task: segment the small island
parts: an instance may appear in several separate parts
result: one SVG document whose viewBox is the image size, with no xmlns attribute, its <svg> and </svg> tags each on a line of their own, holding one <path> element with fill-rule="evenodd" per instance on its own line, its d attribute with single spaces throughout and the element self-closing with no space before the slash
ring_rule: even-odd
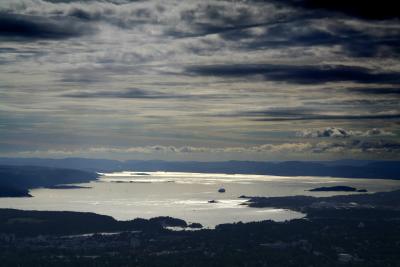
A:
<svg viewBox="0 0 400 267">
<path fill-rule="evenodd" d="M 308 190 L 311 192 L 367 192 L 367 190 L 365 189 L 358 189 L 353 187 L 347 186 L 333 186 L 331 187 L 321 187 L 315 188 Z"/>
</svg>

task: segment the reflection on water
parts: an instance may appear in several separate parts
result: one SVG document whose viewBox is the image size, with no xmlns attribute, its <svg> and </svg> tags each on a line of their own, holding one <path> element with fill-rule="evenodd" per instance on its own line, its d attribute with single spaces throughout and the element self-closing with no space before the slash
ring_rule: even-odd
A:
<svg viewBox="0 0 400 267">
<path fill-rule="evenodd" d="M 81 185 L 93 187 L 78 189 L 40 189 L 32 190 L 33 198 L 0 198 L 0 208 L 10 208 L 44 210 L 57 210 L 86 211 L 109 215 L 121 220 L 127 220 L 139 217 L 148 218 L 159 216 L 170 216 L 184 219 L 189 222 L 198 222 L 211 228 L 217 224 L 240 221 L 244 222 L 270 219 L 280 221 L 303 217 L 301 213 L 287 210 L 270 208 L 260 209 L 249 208 L 241 204 L 246 200 L 237 198 L 242 195 L 253 196 L 273 196 L 304 195 L 325 196 L 332 195 L 334 192 L 310 192 L 306 190 L 316 187 L 342 185 L 365 189 L 371 192 L 400 189 L 400 182 L 391 180 L 353 179 L 318 177 L 282 177 L 262 175 L 242 175 L 183 173 L 161 172 L 139 173 L 131 172 L 103 173 L 99 181 Z M 226 189 L 225 193 L 216 192 L 222 187 Z M 217 203 L 207 203 L 213 199 Z"/>
</svg>

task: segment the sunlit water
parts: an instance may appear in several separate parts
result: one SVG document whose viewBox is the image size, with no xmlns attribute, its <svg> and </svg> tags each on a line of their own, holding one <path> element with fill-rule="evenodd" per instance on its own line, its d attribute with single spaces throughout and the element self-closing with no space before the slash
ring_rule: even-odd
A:
<svg viewBox="0 0 400 267">
<path fill-rule="evenodd" d="M 213 227 L 217 224 L 242 221 L 243 222 L 267 220 L 283 221 L 303 217 L 303 214 L 288 210 L 269 208 L 258 209 L 241 205 L 245 200 L 238 197 L 242 195 L 253 196 L 278 196 L 301 195 L 327 196 L 339 193 L 336 192 L 309 192 L 308 190 L 316 187 L 342 185 L 355 187 L 361 189 L 366 189 L 370 192 L 385 191 L 400 189 L 400 182 L 392 180 L 352 179 L 321 177 L 287 177 L 260 175 L 241 175 L 158 172 L 150 172 L 146 174 L 132 172 L 104 173 L 98 181 L 80 185 L 92 187 L 88 189 L 37 189 L 30 191 L 34 198 L 0 198 L 0 208 L 12 208 L 30 210 L 60 210 L 93 212 L 112 216 L 120 220 L 127 220 L 139 217 L 148 218 L 159 216 L 170 216 L 183 219 L 189 222 L 198 222 L 207 227 Z M 222 187 L 226 189 L 226 193 L 218 193 L 218 189 Z M 216 200 L 218 203 L 208 203 L 209 200 Z"/>
</svg>

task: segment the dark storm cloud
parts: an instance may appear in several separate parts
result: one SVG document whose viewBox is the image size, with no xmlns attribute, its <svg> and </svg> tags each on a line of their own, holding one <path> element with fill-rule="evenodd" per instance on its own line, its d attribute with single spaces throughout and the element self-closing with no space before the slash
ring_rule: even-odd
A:
<svg viewBox="0 0 400 267">
<path fill-rule="evenodd" d="M 97 13 L 91 13 L 85 10 L 77 8 L 75 8 L 70 11 L 69 11 L 68 15 L 74 17 L 84 20 L 98 20 L 101 18 L 101 14 Z"/>
<path fill-rule="evenodd" d="M 290 11 L 282 12 L 278 16 L 272 1 L 265 1 L 266 5 L 248 6 L 227 4 L 222 1 L 220 2 L 202 3 L 193 8 L 184 9 L 180 13 L 180 20 L 184 22 L 188 27 L 183 30 L 174 28 L 167 31 L 167 34 L 173 35 L 177 37 L 190 37 L 203 36 L 211 34 L 220 34 L 224 38 L 230 38 L 234 39 L 238 38 L 249 37 L 247 29 L 263 26 L 273 25 L 281 23 L 291 22 L 303 18 L 307 17 L 308 19 L 321 17 L 308 11 L 306 17 L 304 13 Z M 270 8 L 265 9 L 266 6 Z M 257 1 L 253 1 L 253 4 Z"/>
<path fill-rule="evenodd" d="M 381 114 L 373 115 L 375 114 L 367 115 L 333 115 L 313 114 L 309 114 L 297 115 L 285 117 L 270 117 L 267 112 L 266 114 L 262 114 L 266 117 L 258 119 L 254 120 L 261 121 L 285 121 L 308 120 L 349 120 L 371 120 L 382 119 L 386 120 L 393 119 L 400 119 L 400 114 Z"/>
<path fill-rule="evenodd" d="M 342 23 L 343 16 L 337 16 L 328 9 L 316 9 L 311 7 L 319 3 L 312 3 L 308 8 L 304 8 L 307 1 L 280 1 L 275 3 L 275 9 L 280 11 L 279 15 L 271 16 L 274 12 L 257 13 L 249 8 L 239 8 L 231 10 L 222 4 L 198 6 L 196 10 L 190 9 L 181 12 L 181 20 L 191 27 L 185 30 L 173 28 L 166 32 L 167 35 L 172 35 L 176 37 L 185 37 L 204 36 L 210 34 L 218 34 L 222 38 L 243 49 L 271 49 L 301 46 L 328 46 L 339 45 L 345 54 L 355 57 L 389 57 L 400 54 L 400 32 L 395 29 L 387 29 L 380 27 L 378 37 L 374 26 L 370 25 L 366 28 L 360 29 L 352 25 Z M 284 12 L 276 6 L 285 7 L 285 3 L 293 8 Z M 251 32 L 253 28 L 264 29 L 264 34 Z M 327 29 L 320 26 L 331 22 Z M 270 4 L 275 1 L 263 1 Z"/>
<path fill-rule="evenodd" d="M 371 25 L 366 28 L 360 29 L 354 26 L 348 25 L 338 22 L 333 25 L 329 24 L 322 28 L 320 23 L 332 22 L 332 20 L 321 18 L 316 20 L 311 17 L 303 16 L 298 15 L 296 18 L 291 18 L 290 20 L 276 21 L 272 23 L 249 25 L 246 27 L 241 26 L 228 28 L 224 31 L 219 32 L 220 37 L 228 41 L 234 42 L 235 45 L 243 49 L 276 49 L 280 48 L 322 46 L 331 47 L 338 44 L 344 54 L 354 57 L 388 57 L 400 55 L 400 31 L 396 29 L 375 28 Z M 254 32 L 250 31 L 255 26 L 264 33 Z M 379 30 L 379 36 L 376 35 Z"/>
<path fill-rule="evenodd" d="M 157 24 L 157 18 L 156 18 L 153 10 L 146 8 L 131 9 L 129 16 L 125 14 L 126 15 L 117 14 L 113 8 L 105 9 L 101 11 L 97 10 L 84 9 L 75 7 L 65 13 L 64 15 L 70 17 L 78 19 L 82 21 L 89 22 L 103 22 L 108 23 L 117 27 L 125 29 L 144 24 Z"/>
<path fill-rule="evenodd" d="M 95 2 L 96 0 L 43 0 L 44 2 L 55 3 L 77 3 L 75 2 L 82 3 L 86 3 Z M 107 3 L 120 4 L 124 4 L 132 2 L 138 2 L 141 0 L 98 0 L 96 1 L 100 3 Z"/>
<path fill-rule="evenodd" d="M 49 18 L 36 16 L 13 14 L 0 13 L 0 38 L 5 38 L 14 40 L 25 39 L 62 39 L 81 36 L 85 34 L 93 33 L 95 29 L 91 26 L 79 22 L 71 19 L 61 18 Z"/>
<path fill-rule="evenodd" d="M 297 8 L 300 7 L 307 9 L 318 10 L 322 10 L 339 13 L 364 19 L 380 20 L 385 19 L 389 19 L 400 18 L 400 14 L 398 11 L 397 2 L 390 0 L 373 1 L 357 0 L 322 0 L 284 0 L 282 1 L 272 0 L 278 4 L 287 4 Z"/>
<path fill-rule="evenodd" d="M 270 109 L 262 111 L 251 111 L 239 113 L 231 116 L 249 117 L 253 120 L 260 121 L 290 121 L 323 120 L 363 120 L 386 119 L 386 120 L 393 119 L 400 119 L 400 113 L 391 113 L 393 112 L 370 114 L 337 114 L 339 115 L 325 114 L 322 110 L 303 107 L 298 107 L 294 108 L 280 108 Z"/>
<path fill-rule="evenodd" d="M 346 40 L 342 40 L 338 42 L 342 47 L 342 49 L 347 55 L 355 57 L 394 57 L 400 55 L 400 41 L 399 34 L 395 37 L 390 36 L 377 39 L 377 36 L 366 36 L 368 35 L 360 36 L 354 36 L 354 38 L 350 35 Z"/>
<path fill-rule="evenodd" d="M 270 23 L 265 23 L 245 24 L 232 26 L 226 25 L 217 25 L 210 23 L 196 23 L 191 25 L 190 32 L 184 31 L 178 31 L 175 29 L 170 29 L 166 31 L 166 35 L 171 35 L 177 37 L 198 37 L 213 34 L 221 34 L 221 36 L 225 36 L 224 33 L 226 33 L 226 36 L 233 35 L 236 37 L 240 37 L 238 33 L 239 31 L 256 27 L 268 25 Z M 243 38 L 244 35 L 249 36 L 251 35 L 246 35 L 247 31 L 242 31 L 240 34 Z"/>
<path fill-rule="evenodd" d="M 205 2 L 198 4 L 194 7 L 183 9 L 180 13 L 180 19 L 188 27 L 182 28 L 171 28 L 166 31 L 166 35 L 172 35 L 176 37 L 193 37 L 204 36 L 212 34 L 225 34 L 239 35 L 240 31 L 245 30 L 240 34 L 244 34 L 246 29 L 250 29 L 256 27 L 271 25 L 294 20 L 304 14 L 295 14 L 287 10 L 276 14 L 276 9 L 272 3 L 268 3 L 265 5 L 259 5 L 255 6 L 251 5 L 246 6 L 241 3 L 234 4 L 222 1 L 216 1 L 214 2 Z M 313 16 L 309 14 L 311 18 Z M 248 3 L 255 4 L 250 2 Z"/>
<path fill-rule="evenodd" d="M 397 11 L 396 1 L 384 0 L 378 1 L 349 0 L 345 1 L 341 0 L 323 0 L 325 1 L 317 0 L 255 0 L 248 3 L 274 3 L 280 6 L 290 6 L 296 8 L 302 8 L 308 10 L 326 11 L 331 13 L 346 14 L 344 15 L 354 16 L 367 19 L 382 19 L 399 18 L 399 14 Z M 133 2 L 140 2 L 137 0 L 97 0 L 101 3 L 103 2 L 117 4 L 123 4 Z M 52 3 L 62 3 L 85 2 L 93 2 L 93 0 L 43 0 Z M 212 17 L 220 15 L 217 11 L 210 8 L 208 11 Z M 236 1 L 232 1 L 233 5 Z"/>
<path fill-rule="evenodd" d="M 228 77 L 242 77 L 260 75 L 266 80 L 274 81 L 278 81 L 296 84 L 321 84 L 331 82 L 344 82 L 373 83 L 396 84 L 400 84 L 400 73 L 394 72 L 376 72 L 372 69 L 355 66 L 333 65 L 326 65 L 316 66 L 307 65 L 303 66 L 291 65 L 257 64 L 238 64 L 234 65 L 214 65 L 192 66 L 186 68 L 186 73 L 193 75 L 207 76 Z"/>
<path fill-rule="evenodd" d="M 373 44 L 376 39 L 371 39 L 368 35 L 364 36 L 351 28 L 346 34 L 345 29 L 338 29 L 337 33 L 334 31 L 324 32 L 316 30 L 316 32 L 308 32 L 303 36 L 304 29 L 310 28 L 310 22 L 316 19 L 328 21 L 344 18 L 337 11 L 342 11 L 347 14 L 353 13 L 350 10 L 366 12 L 365 6 L 375 6 L 371 15 L 376 15 L 383 18 L 391 18 L 391 14 L 399 15 L 395 8 L 390 9 L 394 4 L 389 1 L 384 1 L 386 6 L 379 4 L 365 4 L 365 1 L 352 1 L 348 2 L 328 1 L 291 0 L 281 1 L 275 1 L 252 1 L 258 4 L 262 3 L 270 5 L 270 12 L 266 12 L 258 13 L 253 9 L 242 7 L 232 8 L 220 3 L 214 4 L 199 5 L 194 9 L 186 9 L 181 12 L 181 20 L 191 26 L 191 32 L 170 32 L 180 36 L 203 35 L 220 33 L 223 38 L 239 39 L 245 37 L 249 37 L 248 29 L 255 27 L 266 26 L 275 26 L 275 28 L 271 28 L 271 34 L 267 34 L 265 40 L 260 39 L 258 45 L 285 45 L 285 40 L 281 43 L 278 41 L 267 42 L 271 39 L 283 40 L 275 36 L 282 37 L 288 33 L 293 34 L 292 41 L 289 39 L 287 42 L 297 43 L 306 45 L 310 43 L 318 45 L 321 44 L 344 43 L 350 37 L 357 48 L 363 48 L 357 43 L 367 41 L 375 47 L 382 41 L 382 45 L 394 46 L 399 43 L 398 33 L 394 39 L 382 40 L 382 36 L 377 44 Z M 387 15 L 377 15 L 381 9 L 388 13 Z M 351 46 L 347 52 L 351 52 Z M 273 14 L 279 12 L 279 15 Z"/>
</svg>

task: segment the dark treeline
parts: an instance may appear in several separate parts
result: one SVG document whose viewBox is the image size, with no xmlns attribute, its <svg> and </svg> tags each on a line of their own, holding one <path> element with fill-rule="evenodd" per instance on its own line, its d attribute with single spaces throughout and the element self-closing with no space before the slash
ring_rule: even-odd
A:
<svg viewBox="0 0 400 267">
<path fill-rule="evenodd" d="M 150 220 L 141 220 L 140 232 L 126 232 L 115 235 L 105 235 L 99 234 L 88 236 L 65 237 L 59 236 L 32 236 L 16 235 L 11 232 L 0 234 L 0 261 L 5 266 L 116 266 L 210 266 L 280 266 L 357 266 L 361 267 L 384 266 L 399 266 L 400 262 L 399 252 L 400 246 L 398 241 L 400 236 L 399 213 L 386 214 L 383 218 L 381 212 L 375 213 L 371 210 L 339 210 L 335 209 L 330 212 L 318 210 L 306 219 L 293 220 L 281 223 L 270 221 L 247 223 L 225 224 L 217 226 L 215 230 L 183 231 L 169 231 L 161 228 L 159 223 L 155 228 L 142 226 L 155 225 Z M 72 217 L 80 223 L 85 222 L 92 231 L 101 229 L 117 223 L 107 216 L 79 213 L 50 213 L 40 216 L 29 212 L 19 215 L 12 209 L 8 218 L 1 217 L 16 228 L 20 217 L 20 223 L 29 229 L 34 229 L 27 219 L 37 219 L 36 224 L 46 224 L 45 220 L 53 220 L 55 216 L 59 216 L 59 233 L 70 233 L 69 228 L 66 224 Z M 62 216 L 66 221 L 62 224 Z M 73 227 L 85 227 L 77 225 Z"/>
<path fill-rule="evenodd" d="M 128 221 L 119 221 L 110 216 L 103 215 L 87 212 L 53 211 L 29 211 L 10 209 L 0 209 L 0 233 L 7 234 L 14 234 L 18 236 L 25 237 L 43 235 L 75 235 L 88 233 L 107 232 L 134 231 L 139 230 L 155 232 L 162 231 L 164 227 L 168 226 L 177 227 L 188 227 L 188 224 L 183 220 L 170 217 L 158 217 L 147 219 L 138 218 Z"/>
</svg>

